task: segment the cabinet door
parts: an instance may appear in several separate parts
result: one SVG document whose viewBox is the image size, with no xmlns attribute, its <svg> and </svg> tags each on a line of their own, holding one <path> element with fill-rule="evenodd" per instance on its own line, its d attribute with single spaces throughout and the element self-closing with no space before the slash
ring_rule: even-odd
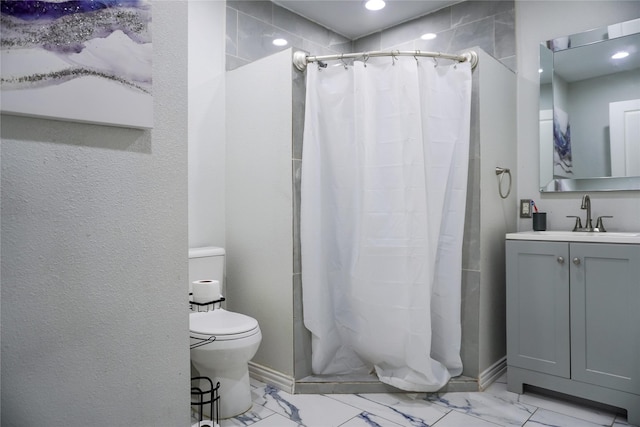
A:
<svg viewBox="0 0 640 427">
<path fill-rule="evenodd" d="M 506 246 L 507 292 L 507 358 L 510 365 L 568 378 L 570 374 L 569 291 L 568 243 L 560 242 L 544 242 L 507 240 Z"/>
<path fill-rule="evenodd" d="M 576 380 L 633 393 L 640 393 L 640 245 L 572 243 L 570 247 L 571 264 L 572 377 Z"/>
</svg>

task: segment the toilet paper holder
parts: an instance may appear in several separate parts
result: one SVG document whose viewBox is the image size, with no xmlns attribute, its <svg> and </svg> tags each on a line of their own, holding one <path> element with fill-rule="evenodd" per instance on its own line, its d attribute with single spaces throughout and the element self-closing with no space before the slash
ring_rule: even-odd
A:
<svg viewBox="0 0 640 427">
<path fill-rule="evenodd" d="M 202 423 L 207 422 L 204 416 L 204 407 L 209 404 L 209 419 L 213 422 L 215 426 L 219 426 L 219 409 L 220 397 L 219 393 L 220 385 L 218 381 L 215 387 L 209 377 L 200 376 L 191 378 L 191 405 L 197 407 L 199 421 L 194 425 L 199 426 L 211 425 Z"/>
<path fill-rule="evenodd" d="M 205 312 L 211 310 L 215 310 L 217 304 L 221 303 L 226 300 L 221 295 L 219 299 L 203 303 L 200 303 L 189 300 L 190 311 Z M 206 345 L 215 341 L 216 337 L 213 335 L 206 338 L 195 337 L 193 336 L 189 337 L 194 341 L 190 346 L 190 350 L 196 348 Z M 192 292 L 188 294 L 192 297 Z M 206 309 L 201 310 L 202 306 Z M 194 306 L 196 307 L 194 310 Z"/>
<path fill-rule="evenodd" d="M 226 300 L 225 298 L 221 296 L 220 298 L 215 300 L 203 303 L 199 303 L 192 300 L 189 300 L 189 305 L 190 311 L 198 311 L 196 312 L 204 311 L 208 311 L 211 309 L 215 309 L 217 304 L 224 302 Z M 189 297 L 190 296 L 194 295 L 191 293 L 189 293 Z M 202 307 L 206 308 L 205 310 L 201 310 Z M 211 308 L 208 307 L 211 306 Z M 195 310 L 194 308 L 195 305 Z"/>
<path fill-rule="evenodd" d="M 202 338 L 191 336 L 189 337 L 196 342 L 190 344 L 190 350 L 196 348 L 212 343 L 216 340 L 216 336 L 212 335 L 207 338 Z"/>
</svg>

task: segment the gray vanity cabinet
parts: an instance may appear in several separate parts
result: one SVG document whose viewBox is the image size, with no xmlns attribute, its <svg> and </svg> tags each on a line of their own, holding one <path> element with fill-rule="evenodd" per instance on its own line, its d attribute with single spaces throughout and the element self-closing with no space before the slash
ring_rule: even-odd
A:
<svg viewBox="0 0 640 427">
<path fill-rule="evenodd" d="M 567 263 L 569 256 L 568 243 L 552 242 L 507 241 L 506 255 L 507 277 L 507 364 L 527 369 L 568 378 L 570 377 L 570 349 L 568 344 L 570 340 L 569 295 L 569 271 Z"/>
<path fill-rule="evenodd" d="M 640 393 L 640 245 L 629 245 L 572 243 L 570 247 L 571 311 L 572 378 L 576 380 L 633 393 Z"/>
<path fill-rule="evenodd" d="M 508 390 L 522 394 L 524 383 L 627 409 L 630 423 L 640 425 L 640 245 L 519 240 L 506 240 L 507 291 L 507 342 Z"/>
</svg>

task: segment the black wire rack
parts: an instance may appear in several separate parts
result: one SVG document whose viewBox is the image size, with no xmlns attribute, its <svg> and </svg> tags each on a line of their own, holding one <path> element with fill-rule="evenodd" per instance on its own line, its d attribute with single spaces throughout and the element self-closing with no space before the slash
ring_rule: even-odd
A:
<svg viewBox="0 0 640 427">
<path fill-rule="evenodd" d="M 225 301 L 226 299 L 222 295 L 219 299 L 203 303 L 199 303 L 189 300 L 189 307 L 191 311 L 201 312 L 202 311 L 207 311 L 215 309 L 216 305 Z M 189 293 L 189 296 L 192 296 L 192 293 Z"/>
<path fill-rule="evenodd" d="M 200 376 L 191 378 L 191 406 L 197 408 L 198 421 L 196 425 L 201 426 L 206 419 L 205 407 L 209 404 L 209 411 L 208 418 L 218 426 L 219 420 L 219 407 L 220 397 L 219 393 L 220 385 L 219 381 L 214 388 L 212 379 L 206 377 Z M 200 303 L 189 300 L 189 307 L 191 311 L 199 312 L 204 311 L 215 310 L 217 304 L 224 302 L 225 298 L 221 296 L 219 299 L 203 303 Z M 217 338 L 213 335 L 206 338 L 191 337 L 194 342 L 190 345 L 190 349 L 192 349 L 214 342 Z M 192 297 L 192 292 L 188 294 Z"/>
<path fill-rule="evenodd" d="M 224 302 L 225 298 L 221 296 L 220 299 L 215 300 L 203 303 L 199 303 L 189 300 L 189 305 L 190 311 L 200 312 L 204 312 L 212 310 L 215 310 L 217 304 Z M 192 341 L 190 345 L 190 349 L 197 348 L 213 342 L 216 340 L 216 336 L 212 335 L 205 338 L 191 336 Z M 188 294 L 192 297 L 192 292 Z"/>
<path fill-rule="evenodd" d="M 212 421 L 215 425 L 219 425 L 219 411 L 220 397 L 219 393 L 220 385 L 218 381 L 215 387 L 209 377 L 200 376 L 191 378 L 191 406 L 196 408 L 198 420 L 195 425 L 199 427 L 207 424 L 202 423 L 207 421 L 205 407 L 209 405 L 208 420 Z"/>
</svg>

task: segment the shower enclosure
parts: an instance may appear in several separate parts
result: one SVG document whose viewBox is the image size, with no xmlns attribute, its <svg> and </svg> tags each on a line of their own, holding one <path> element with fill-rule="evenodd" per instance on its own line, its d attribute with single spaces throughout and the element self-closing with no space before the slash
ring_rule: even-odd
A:
<svg viewBox="0 0 640 427">
<path fill-rule="evenodd" d="M 291 65 L 293 50 L 286 50 L 227 73 L 227 160 L 226 164 L 227 270 L 227 292 L 229 309 L 255 317 L 261 325 L 264 341 L 250 365 L 251 375 L 290 392 L 303 393 L 328 392 L 371 392 L 395 390 L 372 375 L 316 376 L 311 372 L 311 338 L 303 323 L 300 245 L 300 184 L 304 111 L 305 74 Z M 479 52 L 479 64 L 473 73 L 470 148 L 462 268 L 462 376 L 451 379 L 445 390 L 477 390 L 505 369 L 504 302 L 504 233 L 515 230 L 517 204 L 513 197 L 503 200 L 499 197 L 495 169 L 497 165 L 515 168 L 515 77 L 512 72 L 480 49 L 473 49 Z"/>
</svg>

